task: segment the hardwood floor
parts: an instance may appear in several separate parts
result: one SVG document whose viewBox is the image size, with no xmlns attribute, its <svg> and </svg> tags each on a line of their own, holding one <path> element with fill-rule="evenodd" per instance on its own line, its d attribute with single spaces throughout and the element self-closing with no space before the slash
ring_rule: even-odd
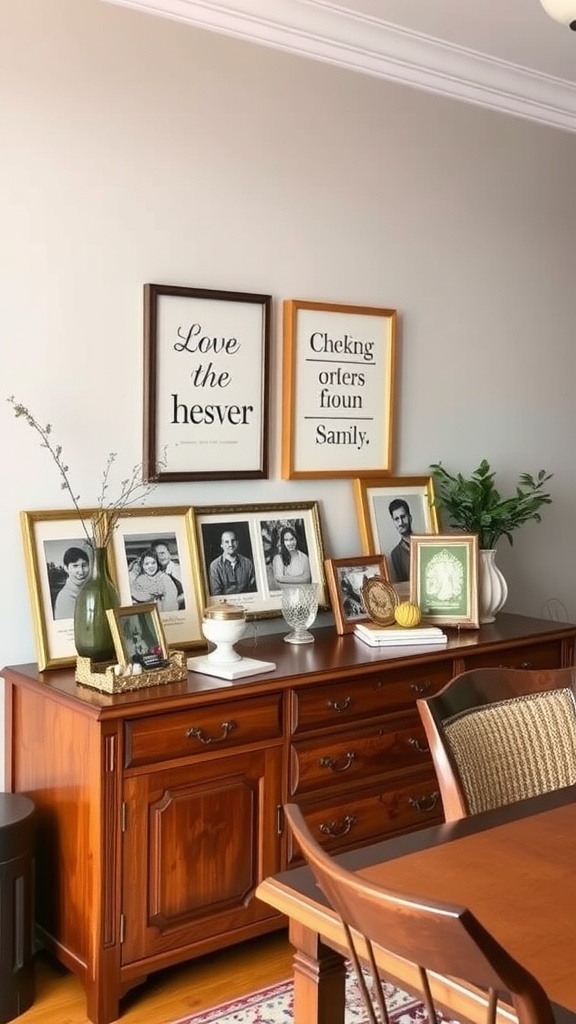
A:
<svg viewBox="0 0 576 1024">
<path fill-rule="evenodd" d="M 186 1016 L 285 979 L 291 975 L 293 953 L 285 932 L 280 931 L 155 974 L 144 984 L 130 991 L 123 1000 L 121 1024 L 168 1024 Z M 36 997 L 32 1007 L 16 1019 L 23 1024 L 90 1024 L 86 1015 L 84 991 L 77 979 L 47 954 L 39 953 L 35 961 Z"/>
</svg>

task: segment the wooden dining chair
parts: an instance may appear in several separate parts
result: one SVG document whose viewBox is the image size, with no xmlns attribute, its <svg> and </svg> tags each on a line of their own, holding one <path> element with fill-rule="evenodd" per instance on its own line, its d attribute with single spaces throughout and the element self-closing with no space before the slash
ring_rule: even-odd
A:
<svg viewBox="0 0 576 1024">
<path fill-rule="evenodd" d="M 576 669 L 529 670 L 502 668 L 485 668 L 466 671 L 455 677 L 435 695 L 416 700 L 436 771 L 446 820 L 453 820 L 511 803 L 576 783 Z"/>
<path fill-rule="evenodd" d="M 469 910 L 462 907 L 387 890 L 342 867 L 314 839 L 297 804 L 287 804 L 284 808 L 290 828 L 323 893 L 341 921 L 350 958 L 362 993 L 370 1024 L 387 1024 L 388 1018 L 382 981 L 378 973 L 374 948 L 378 946 L 416 965 L 430 1024 L 436 1024 L 437 1017 L 428 977 L 430 971 L 471 984 L 488 992 L 486 1022 L 494 1024 L 499 992 L 506 992 L 511 999 L 520 1024 L 553 1024 L 554 1016 L 548 997 L 537 979 L 508 953 Z M 362 961 L 367 969 L 368 978 L 362 969 Z"/>
</svg>

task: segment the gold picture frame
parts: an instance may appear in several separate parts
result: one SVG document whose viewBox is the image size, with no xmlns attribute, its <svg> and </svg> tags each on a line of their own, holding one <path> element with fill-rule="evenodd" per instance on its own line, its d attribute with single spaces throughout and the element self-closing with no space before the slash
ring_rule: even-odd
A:
<svg viewBox="0 0 576 1024">
<path fill-rule="evenodd" d="M 353 487 L 362 551 L 367 554 L 383 553 L 387 562 L 390 581 L 402 597 L 408 597 L 410 574 L 410 557 L 409 535 L 438 534 L 438 519 L 436 510 L 432 476 L 405 476 L 374 479 L 357 478 L 353 482 Z M 409 520 L 407 534 L 402 532 L 402 508 L 408 508 Z"/>
<path fill-rule="evenodd" d="M 382 577 L 372 577 L 365 582 L 362 589 L 362 600 L 370 621 L 381 627 L 389 626 L 395 623 L 395 610 L 399 601 L 397 592 L 390 582 Z"/>
<path fill-rule="evenodd" d="M 476 629 L 479 625 L 478 590 L 478 538 L 476 534 L 449 534 L 432 536 L 411 536 L 411 563 L 410 600 L 420 607 L 423 622 L 428 624 Z"/>
<path fill-rule="evenodd" d="M 289 299 L 283 302 L 283 387 L 282 474 L 283 479 L 377 476 L 393 470 L 396 343 L 396 309 Z"/>
<path fill-rule="evenodd" d="M 144 673 L 164 668 L 168 665 L 170 657 L 157 603 L 151 602 L 110 609 L 107 614 L 118 664 L 124 669 L 129 665 L 140 664 Z"/>
<path fill-rule="evenodd" d="M 111 543 L 113 551 L 120 599 L 123 605 L 157 599 L 165 636 L 170 647 L 185 650 L 205 646 L 202 630 L 202 598 L 197 564 L 193 556 L 192 523 L 189 505 L 170 507 L 147 507 L 124 510 L 120 515 Z M 138 584 L 137 570 L 144 557 L 152 552 L 156 554 L 159 571 L 168 573 L 170 586 L 164 600 L 160 591 L 156 594 L 151 582 L 143 578 L 143 587 Z"/>
<path fill-rule="evenodd" d="M 370 617 L 363 606 L 361 590 L 365 579 L 377 577 L 388 579 L 388 570 L 385 557 L 381 555 L 368 555 L 342 559 L 324 559 L 326 576 L 335 622 L 335 627 L 338 634 L 352 633 L 359 622 L 369 621 Z"/>
<path fill-rule="evenodd" d="M 262 619 L 281 615 L 283 586 L 299 582 L 312 582 L 318 584 L 319 608 L 325 609 L 329 607 L 324 565 L 324 551 L 319 506 L 316 501 L 266 504 L 203 506 L 192 507 L 194 558 L 198 568 L 204 607 L 223 598 L 244 608 L 247 619 Z M 235 555 L 239 556 L 234 580 L 228 582 L 222 558 L 231 533 L 235 539 Z M 291 533 L 297 542 L 290 554 L 283 542 Z M 302 570 L 299 577 L 294 575 L 295 570 Z"/>
<path fill-rule="evenodd" d="M 73 597 L 60 609 L 58 599 L 69 578 L 71 562 L 68 556 L 73 551 L 84 552 L 86 561 L 85 578 L 88 578 L 92 562 L 92 550 L 88 542 L 93 517 L 100 511 L 96 508 L 74 510 L 21 511 L 20 518 L 33 627 L 39 671 L 73 665 L 77 655 L 74 643 Z M 109 571 L 114 580 L 113 559 L 109 559 Z"/>
</svg>

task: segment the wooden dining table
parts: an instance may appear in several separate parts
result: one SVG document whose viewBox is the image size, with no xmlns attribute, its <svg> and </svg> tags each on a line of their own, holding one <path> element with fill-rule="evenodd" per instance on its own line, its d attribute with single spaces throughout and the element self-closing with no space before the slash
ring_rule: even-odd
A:
<svg viewBox="0 0 576 1024">
<path fill-rule="evenodd" d="M 557 1024 L 576 1024 L 576 785 L 532 799 L 338 855 L 339 863 L 374 883 L 419 897 L 448 901 L 469 907 L 508 952 L 538 978 L 553 1003 Z M 288 917 L 290 940 L 294 947 L 294 1024 L 343 1024 L 345 1003 L 345 948 L 342 926 L 320 891 L 308 867 L 299 867 L 264 880 L 256 889 L 256 896 Z M 480 1023 L 486 1003 L 485 994 L 471 985 L 439 975 L 432 975 L 432 989 L 439 1004 L 452 1018 Z M 419 992 L 417 968 L 379 947 L 376 958 L 382 976 L 409 991 Z M 512 1007 L 501 999 L 497 1014 L 502 1023 L 516 1020 Z"/>
</svg>

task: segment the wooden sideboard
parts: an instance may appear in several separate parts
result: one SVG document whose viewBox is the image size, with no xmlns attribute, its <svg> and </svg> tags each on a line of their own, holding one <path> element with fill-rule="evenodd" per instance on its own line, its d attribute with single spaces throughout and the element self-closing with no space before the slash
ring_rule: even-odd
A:
<svg viewBox="0 0 576 1024">
<path fill-rule="evenodd" d="M 337 636 L 331 627 L 315 630 L 316 643 L 299 647 L 284 644 L 281 634 L 239 644 L 238 649 L 248 656 L 276 663 L 276 671 L 230 683 L 189 672 L 187 681 L 111 696 L 75 684 L 72 669 L 39 672 L 34 664 L 4 668 L 7 699 L 7 788 L 30 795 L 38 808 L 37 919 L 39 938 L 84 982 L 88 1017 L 97 1024 L 107 1024 L 118 1017 L 120 996 L 153 971 L 275 929 L 284 923 L 270 907 L 252 897 L 258 883 L 298 859 L 285 830 L 281 805 L 289 798 L 299 801 L 317 837 L 333 850 L 351 848 L 441 821 L 442 809 L 433 769 L 415 706 L 416 697 L 437 690 L 460 671 L 478 666 L 557 667 L 574 664 L 576 626 L 501 613 L 495 623 L 473 631 L 450 631 L 447 646 L 417 650 L 370 648 L 351 635 Z"/>
</svg>

